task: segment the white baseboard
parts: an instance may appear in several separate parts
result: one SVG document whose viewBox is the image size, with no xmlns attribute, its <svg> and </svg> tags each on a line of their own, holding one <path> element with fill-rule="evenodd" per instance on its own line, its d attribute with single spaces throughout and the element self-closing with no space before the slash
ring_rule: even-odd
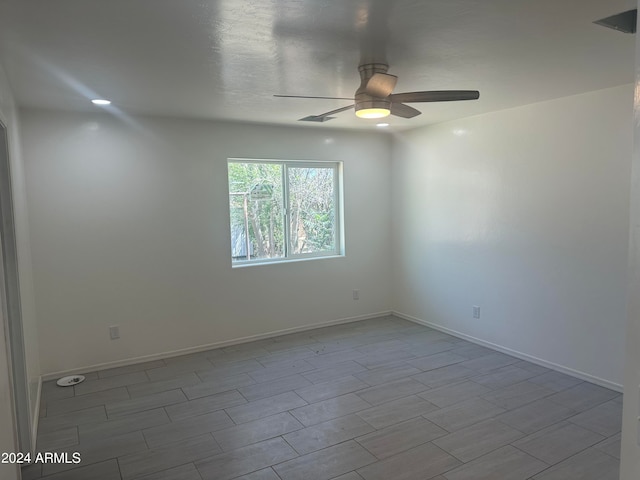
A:
<svg viewBox="0 0 640 480">
<path fill-rule="evenodd" d="M 116 361 L 90 365 L 84 367 L 49 373 L 42 375 L 41 380 L 46 381 L 59 378 L 64 376 L 104 370 L 112 368 L 125 366 L 194 353 L 265 339 L 288 334 L 301 332 L 320 328 L 330 326 L 348 323 L 391 315 L 391 310 L 328 321 L 314 324 L 295 327 L 224 341 L 161 353 L 125 359 Z"/>
<path fill-rule="evenodd" d="M 40 408 L 43 377 L 41 375 L 38 379 L 38 383 L 36 395 L 36 400 L 34 410 L 31 414 L 33 419 L 31 427 L 31 453 L 35 455 L 36 449 L 37 435 L 39 423 Z"/>
<path fill-rule="evenodd" d="M 623 393 L 623 386 L 619 384 L 561 365 L 551 362 L 490 342 L 462 333 L 440 325 L 399 312 L 393 311 L 393 315 L 418 324 L 423 325 L 482 346 L 490 348 L 550 369 L 611 389 Z"/>
</svg>

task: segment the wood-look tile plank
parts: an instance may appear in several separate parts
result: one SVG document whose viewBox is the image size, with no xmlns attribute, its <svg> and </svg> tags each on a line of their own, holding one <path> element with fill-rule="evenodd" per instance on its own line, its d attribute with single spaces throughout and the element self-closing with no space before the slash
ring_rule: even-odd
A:
<svg viewBox="0 0 640 480">
<path fill-rule="evenodd" d="M 425 372 L 411 377 L 429 387 L 434 388 L 447 385 L 456 381 L 460 381 L 478 374 L 476 371 L 464 367 L 459 364 L 455 364 Z"/>
<path fill-rule="evenodd" d="M 149 369 L 158 368 L 166 366 L 165 362 L 162 360 L 156 360 L 152 361 L 133 364 L 120 367 L 111 368 L 103 370 L 97 372 L 98 378 L 102 379 L 107 378 L 114 376 L 133 373 Z"/>
<path fill-rule="evenodd" d="M 356 360 L 365 356 L 366 355 L 353 349 L 348 349 L 336 352 L 320 354 L 306 360 L 306 362 L 314 367 L 320 369 L 348 361 Z"/>
<path fill-rule="evenodd" d="M 417 395 L 441 408 L 453 405 L 461 402 L 490 392 L 490 389 L 472 381 L 465 381 L 453 384 L 428 390 Z"/>
<path fill-rule="evenodd" d="M 404 362 L 394 363 L 386 366 L 362 372 L 355 373 L 352 375 L 371 386 L 379 385 L 392 382 L 404 378 L 421 373 L 422 371 Z"/>
<path fill-rule="evenodd" d="M 262 469 L 252 473 L 237 478 L 236 480 L 282 480 L 277 475 L 272 468 L 265 468 L 267 469 Z"/>
<path fill-rule="evenodd" d="M 327 480 L 375 462 L 376 458 L 354 441 L 348 441 L 343 443 L 287 461 L 274 467 L 275 471 L 282 480 Z"/>
<path fill-rule="evenodd" d="M 619 480 L 619 460 L 599 451 L 594 448 L 590 448 L 552 467 L 533 477 L 533 480 Z"/>
<path fill-rule="evenodd" d="M 248 404 L 247 400 L 236 390 L 229 391 L 217 394 L 168 406 L 165 409 L 172 421 L 175 421 L 190 417 L 196 416 L 219 410 L 241 405 Z"/>
<path fill-rule="evenodd" d="M 317 424 L 313 426 L 304 428 L 288 434 L 283 437 L 301 456 L 360 436 L 374 431 L 373 427 L 356 415 L 348 415 L 343 417 Z"/>
<path fill-rule="evenodd" d="M 606 438 L 603 436 L 567 422 L 560 422 L 535 433 L 527 436 L 513 443 L 513 446 L 541 460 L 550 465 L 558 463 L 583 450 L 600 442 Z"/>
<path fill-rule="evenodd" d="M 48 432 L 39 432 L 37 439 L 37 447 L 38 451 L 54 451 L 66 449 L 78 444 L 79 441 L 78 436 L 78 430 L 77 426 L 68 426 L 70 427 L 59 428 L 47 431 Z"/>
<path fill-rule="evenodd" d="M 458 466 L 461 462 L 429 442 L 388 458 L 381 460 L 366 467 L 358 469 L 358 473 L 366 480 L 422 480 L 431 478 Z"/>
<path fill-rule="evenodd" d="M 308 372 L 304 372 L 302 375 L 307 379 L 313 383 L 321 383 L 342 377 L 355 374 L 359 372 L 368 372 L 367 368 L 354 361 L 347 361 L 324 368 L 315 370 Z"/>
<path fill-rule="evenodd" d="M 493 352 L 491 354 L 466 361 L 459 364 L 460 366 L 471 369 L 480 373 L 488 373 L 499 368 L 518 362 L 520 359 L 498 352 Z"/>
<path fill-rule="evenodd" d="M 169 444 L 142 452 L 121 456 L 118 460 L 123 480 L 127 480 L 157 472 L 188 463 L 195 462 L 220 452 L 220 449 L 210 434 L 208 434 Z"/>
<path fill-rule="evenodd" d="M 529 379 L 530 382 L 538 384 L 557 392 L 576 386 L 584 382 L 582 380 L 562 373 L 548 370 L 548 371 Z"/>
<path fill-rule="evenodd" d="M 511 365 L 513 365 L 526 370 L 536 374 L 536 375 L 540 375 L 552 371 L 552 370 L 546 367 L 523 360 L 521 360 Z M 548 385 L 547 388 L 551 388 Z"/>
<path fill-rule="evenodd" d="M 83 466 L 59 473 L 46 476 L 41 479 L 43 480 L 117 480 L 121 480 L 120 473 L 118 466 L 117 460 L 113 459 L 104 462 Z"/>
<path fill-rule="evenodd" d="M 516 429 L 525 433 L 532 433 L 573 416 L 576 412 L 568 408 L 545 399 L 541 399 L 516 409 L 507 412 L 496 417 L 496 419 L 511 426 Z"/>
<path fill-rule="evenodd" d="M 107 419 L 106 411 L 103 405 L 58 415 L 41 418 L 38 423 L 38 433 L 40 433 L 72 426 L 101 422 L 105 422 Z"/>
<path fill-rule="evenodd" d="M 356 441 L 379 459 L 386 458 L 447 435 L 448 432 L 429 421 L 423 418 L 409 420 L 356 438 Z"/>
<path fill-rule="evenodd" d="M 493 419 L 489 419 L 436 439 L 433 443 L 465 463 L 492 451 L 515 441 L 523 437 L 523 433 Z"/>
<path fill-rule="evenodd" d="M 182 390 L 188 399 L 191 400 L 215 394 L 233 390 L 257 383 L 248 374 L 240 374 L 238 375 L 226 377 L 215 380 L 211 380 L 189 386 L 182 387 Z"/>
<path fill-rule="evenodd" d="M 341 396 L 291 410 L 291 412 L 303 425 L 308 426 L 323 422 L 331 419 L 343 416 L 369 408 L 371 405 L 353 393 Z"/>
<path fill-rule="evenodd" d="M 488 419 L 505 412 L 505 410 L 485 400 L 479 398 L 475 398 L 426 414 L 425 418 L 435 423 L 450 432 L 456 431 L 479 422 L 483 420 Z"/>
<path fill-rule="evenodd" d="M 284 350 L 277 353 L 272 353 L 265 356 L 257 357 L 256 360 L 266 368 L 284 361 L 294 361 L 301 360 L 312 357 L 315 357 L 317 354 L 314 350 L 306 346 L 300 346 L 288 350 Z"/>
<path fill-rule="evenodd" d="M 149 448 L 155 448 L 165 444 L 172 443 L 199 436 L 229 427 L 233 425 L 232 421 L 224 411 L 216 411 L 195 417 L 191 417 L 181 420 L 145 429 L 142 431 Z"/>
<path fill-rule="evenodd" d="M 594 444 L 594 448 L 611 456 L 615 458 L 620 459 L 621 453 L 621 434 L 619 433 L 595 445 Z"/>
<path fill-rule="evenodd" d="M 487 394 L 482 395 L 482 398 L 496 405 L 509 410 L 514 409 L 550 395 L 555 392 L 540 385 L 524 381 L 491 392 Z"/>
<path fill-rule="evenodd" d="M 331 480 L 363 480 L 363 479 L 357 472 L 353 471 L 335 478 Z M 433 479 L 436 480 L 438 479 Z"/>
<path fill-rule="evenodd" d="M 47 403 L 47 417 L 51 416 L 81 410 L 114 402 L 126 400 L 130 398 L 127 390 L 124 386 L 110 390 L 108 390 L 80 396 L 52 401 Z"/>
<path fill-rule="evenodd" d="M 85 424 L 79 426 L 79 435 L 81 443 L 94 441 L 108 437 L 131 432 L 168 423 L 171 421 L 163 408 L 157 408 L 111 419 L 107 421 Z"/>
<path fill-rule="evenodd" d="M 455 346 L 451 351 L 451 352 L 467 357 L 468 359 L 472 359 L 488 355 L 494 352 L 494 351 L 486 347 L 475 344 L 465 342 L 465 343 Z"/>
<path fill-rule="evenodd" d="M 99 378 L 96 380 L 88 380 L 73 386 L 76 397 L 90 393 L 94 393 L 119 387 L 124 387 L 138 383 L 148 382 L 149 379 L 144 371 L 129 373 L 103 378 Z"/>
<path fill-rule="evenodd" d="M 423 371 L 428 371 L 469 360 L 468 358 L 448 351 L 445 352 L 424 356 L 409 360 L 405 362 Z"/>
<path fill-rule="evenodd" d="M 284 412 L 278 414 L 227 428 L 214 431 L 213 435 L 217 442 L 221 447 L 223 451 L 227 452 L 252 444 L 287 434 L 300 429 L 304 426 L 299 422 L 289 413 Z"/>
<path fill-rule="evenodd" d="M 362 357 L 355 359 L 356 362 L 370 369 L 377 368 L 394 362 L 405 361 L 416 358 L 416 355 L 408 349 L 406 350 L 399 350 L 366 355 Z"/>
<path fill-rule="evenodd" d="M 594 384 L 585 382 L 574 387 L 569 388 L 548 397 L 546 398 L 551 401 L 580 412 L 587 410 L 606 402 L 620 395 L 619 393 Z"/>
<path fill-rule="evenodd" d="M 615 401 L 609 401 L 575 416 L 570 418 L 569 421 L 575 424 L 583 427 L 607 437 L 612 436 L 621 431 L 622 423 L 622 405 Z"/>
<path fill-rule="evenodd" d="M 496 389 L 505 388 L 524 381 L 536 375 L 535 374 L 525 369 L 512 365 L 508 365 L 497 369 L 490 373 L 478 376 L 472 378 L 473 381 L 492 389 Z M 542 385 L 538 386 L 542 389 Z"/>
<path fill-rule="evenodd" d="M 171 361 L 173 359 L 165 359 L 166 365 L 167 366 L 146 370 L 147 375 L 150 381 L 158 381 L 165 380 L 179 376 L 186 373 L 201 371 L 205 371 L 213 367 L 213 364 L 205 358 L 199 358 L 199 359 L 186 362 Z"/>
<path fill-rule="evenodd" d="M 243 405 L 227 408 L 226 411 L 236 424 L 239 424 L 248 422 L 307 405 L 307 403 L 293 392 L 288 392 L 282 394 L 248 403 Z"/>
<path fill-rule="evenodd" d="M 385 384 L 374 386 L 357 392 L 358 397 L 372 405 L 378 405 L 414 394 L 422 392 L 428 389 L 421 383 L 411 378 L 405 378 Z"/>
<path fill-rule="evenodd" d="M 195 385 L 201 383 L 200 379 L 193 371 L 174 378 L 163 380 L 126 386 L 131 398 L 139 397 L 181 388 Z"/>
<path fill-rule="evenodd" d="M 290 391 L 307 387 L 314 385 L 305 378 L 297 373 L 293 375 L 266 382 L 259 383 L 255 383 L 251 385 L 238 388 L 238 390 L 249 402 L 273 396 Z"/>
<path fill-rule="evenodd" d="M 331 398 L 369 388 L 368 384 L 352 376 L 347 376 L 321 383 L 312 385 L 302 388 L 296 388 L 295 393 L 309 403 L 314 403 Z"/>
<path fill-rule="evenodd" d="M 120 416 L 128 415 L 146 410 L 151 410 L 157 408 L 171 405 L 187 401 L 187 399 L 181 390 L 172 390 L 168 391 L 136 398 L 106 404 L 106 408 L 109 418 Z"/>
<path fill-rule="evenodd" d="M 195 370 L 196 372 L 203 382 L 211 382 L 220 380 L 225 378 L 248 373 L 265 369 L 265 368 L 261 363 L 254 359 L 247 360 L 230 363 L 224 363 L 220 365 L 214 366 L 208 368 Z"/>
<path fill-rule="evenodd" d="M 365 354 L 371 354 L 383 352 L 387 352 L 406 349 L 410 345 L 399 339 L 396 338 L 392 339 L 387 339 L 356 347 L 353 349 L 359 352 Z"/>
<path fill-rule="evenodd" d="M 220 454 L 195 462 L 198 469 L 204 480 L 227 480 L 276 465 L 296 457 L 297 453 L 281 438 L 275 438 L 234 450 L 230 452 Z"/>
<path fill-rule="evenodd" d="M 64 463 L 47 463 L 43 465 L 43 475 L 48 475 L 68 470 L 71 470 L 79 466 L 84 466 L 93 464 L 134 452 L 140 452 L 147 451 L 147 446 L 141 431 L 136 431 L 130 433 L 120 434 L 85 442 L 72 447 L 72 451 L 80 454 L 81 460 L 81 464 L 77 465 Z"/>
<path fill-rule="evenodd" d="M 383 428 L 406 420 L 428 414 L 433 411 L 437 410 L 437 407 L 429 402 L 416 396 L 409 396 L 404 398 L 386 403 L 357 413 L 358 416 L 377 429 Z"/>
<path fill-rule="evenodd" d="M 548 465 L 511 446 L 506 446 L 478 458 L 444 474 L 446 480 L 525 480 L 540 472 L 548 467 Z"/>
<path fill-rule="evenodd" d="M 202 480 L 200 475 L 193 463 L 189 463 L 147 475 L 140 477 L 138 477 L 134 480 Z"/>
</svg>

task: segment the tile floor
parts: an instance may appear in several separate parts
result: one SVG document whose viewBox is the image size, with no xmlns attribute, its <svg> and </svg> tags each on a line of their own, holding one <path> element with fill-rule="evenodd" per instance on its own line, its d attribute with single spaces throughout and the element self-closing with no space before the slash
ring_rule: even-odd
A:
<svg viewBox="0 0 640 480">
<path fill-rule="evenodd" d="M 454 480 L 618 480 L 622 398 L 621 394 L 394 317 L 383 317 L 143 364 L 89 373 L 84 384 L 63 389 L 50 382 L 43 385 L 38 451 L 81 452 L 82 463 L 33 465 L 24 469 L 24 479 L 69 480 Z"/>
</svg>

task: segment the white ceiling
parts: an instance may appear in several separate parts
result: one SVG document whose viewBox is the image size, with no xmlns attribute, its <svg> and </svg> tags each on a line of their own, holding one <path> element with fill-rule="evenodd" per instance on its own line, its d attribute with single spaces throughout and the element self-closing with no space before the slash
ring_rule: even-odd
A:
<svg viewBox="0 0 640 480">
<path fill-rule="evenodd" d="M 97 109 L 87 100 L 97 97 L 113 99 L 112 111 L 298 125 L 297 119 L 348 105 L 349 101 L 281 99 L 273 98 L 273 94 L 352 97 L 359 84 L 358 63 L 374 61 L 390 63 L 389 72 L 399 76 L 396 92 L 421 90 L 476 89 L 482 93 L 479 101 L 412 104 L 424 113 L 410 120 L 391 117 L 392 128 L 413 127 L 633 82 L 634 36 L 595 25 L 592 21 L 635 7 L 635 0 L 50 0 L 46 1 L 0 0 L 0 61 L 5 67 L 20 106 L 83 111 Z M 306 124 L 312 127 L 371 128 L 373 121 L 357 119 L 351 111 L 323 124 Z"/>
</svg>

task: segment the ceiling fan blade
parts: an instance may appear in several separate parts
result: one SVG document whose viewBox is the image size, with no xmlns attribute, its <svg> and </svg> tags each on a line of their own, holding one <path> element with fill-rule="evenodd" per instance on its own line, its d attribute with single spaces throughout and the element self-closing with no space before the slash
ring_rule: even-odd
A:
<svg viewBox="0 0 640 480">
<path fill-rule="evenodd" d="M 283 98 L 292 98 L 313 99 L 325 99 L 346 100 L 353 100 L 353 98 L 338 97 L 316 96 L 309 96 L 289 95 L 273 95 L 274 97 Z"/>
<path fill-rule="evenodd" d="M 318 115 L 313 115 L 305 117 L 298 121 L 302 121 L 323 122 L 332 119 L 331 115 L 345 111 L 354 108 L 354 104 L 343 107 Z"/>
<path fill-rule="evenodd" d="M 398 116 L 404 118 L 412 118 L 416 116 L 421 114 L 421 112 L 414 108 L 410 106 L 400 103 L 392 103 L 390 110 L 392 115 Z"/>
<path fill-rule="evenodd" d="M 391 94 L 397 82 L 397 76 L 384 73 L 375 73 L 368 81 L 365 88 L 365 92 L 373 97 L 384 98 Z"/>
<path fill-rule="evenodd" d="M 430 91 L 412 92 L 393 94 L 388 97 L 393 102 L 402 102 L 406 103 L 427 102 L 458 101 L 463 100 L 475 100 L 479 98 L 479 92 L 472 90 L 449 90 L 445 91 Z"/>
</svg>

